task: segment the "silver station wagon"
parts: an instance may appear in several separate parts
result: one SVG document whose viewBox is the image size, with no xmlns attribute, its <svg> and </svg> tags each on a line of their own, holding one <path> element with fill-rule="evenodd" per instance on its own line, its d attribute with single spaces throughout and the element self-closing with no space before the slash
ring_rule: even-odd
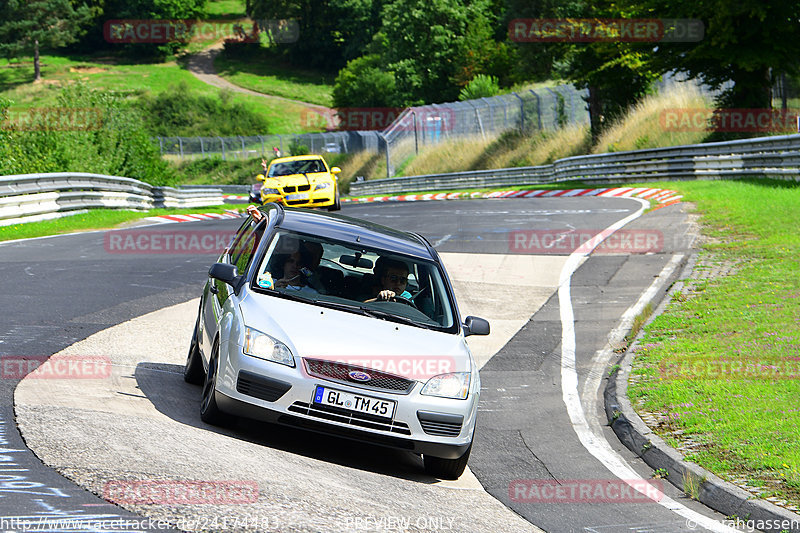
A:
<svg viewBox="0 0 800 533">
<path fill-rule="evenodd" d="M 247 218 L 218 262 L 210 268 L 185 368 L 185 381 L 203 386 L 200 414 L 205 423 L 225 424 L 238 415 L 405 450 L 422 455 L 426 472 L 435 477 L 453 480 L 462 474 L 471 451 L 480 389 L 479 372 L 464 337 L 489 334 L 489 322 L 477 317 L 467 317 L 462 324 L 451 284 L 437 253 L 424 237 L 342 216 L 269 204 Z"/>
</svg>

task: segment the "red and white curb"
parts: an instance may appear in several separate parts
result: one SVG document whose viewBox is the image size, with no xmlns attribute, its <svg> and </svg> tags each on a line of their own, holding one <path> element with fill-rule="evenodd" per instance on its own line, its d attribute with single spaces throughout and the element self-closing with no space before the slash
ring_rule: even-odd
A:
<svg viewBox="0 0 800 533">
<path fill-rule="evenodd" d="M 160 223 L 166 223 L 187 222 L 204 220 L 225 219 L 229 219 L 240 218 L 245 216 L 239 213 L 228 212 L 224 213 L 185 214 L 164 215 L 147 217 L 142 220 L 145 220 Z"/>
<path fill-rule="evenodd" d="M 557 190 L 525 190 L 482 192 L 468 192 L 438 193 L 411 195 L 385 196 L 378 196 L 350 199 L 342 199 L 342 202 L 355 203 L 428 201 L 435 200 L 475 199 L 498 198 L 537 198 L 593 196 L 610 197 L 633 197 L 645 199 L 656 202 L 661 207 L 680 201 L 681 197 L 676 191 L 652 188 L 623 188 L 579 189 Z"/>
<path fill-rule="evenodd" d="M 228 200 L 226 199 L 235 200 L 245 200 L 249 199 L 249 195 L 222 195 L 223 200 Z"/>
</svg>

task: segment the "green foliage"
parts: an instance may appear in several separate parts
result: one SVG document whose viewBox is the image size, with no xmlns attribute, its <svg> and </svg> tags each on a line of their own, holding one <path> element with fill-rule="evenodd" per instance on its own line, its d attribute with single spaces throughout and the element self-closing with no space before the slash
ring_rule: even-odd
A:
<svg viewBox="0 0 800 533">
<path fill-rule="evenodd" d="M 459 100 L 463 101 L 485 97 L 491 97 L 497 95 L 500 91 L 497 78 L 483 74 L 479 74 L 463 88 L 459 94 Z"/>
<path fill-rule="evenodd" d="M 157 136 L 227 136 L 264 134 L 268 133 L 268 124 L 264 117 L 253 112 L 240 102 L 233 102 L 228 91 L 220 91 L 218 98 L 191 91 L 186 83 L 180 83 L 154 95 L 142 96 L 142 107 L 145 111 L 146 123 L 150 132 Z"/>
<path fill-rule="evenodd" d="M 50 113 L 32 114 L 24 127 L 11 127 L 0 144 L 0 175 L 45 172 L 89 172 L 135 178 L 156 185 L 171 184 L 176 178 L 167 171 L 167 163 L 163 161 L 145 126 L 144 120 L 137 108 L 114 93 L 90 90 L 87 86 L 79 83 L 62 88 L 58 96 L 58 105 Z M 83 111 L 96 120 L 73 121 L 60 119 L 77 116 Z"/>
<path fill-rule="evenodd" d="M 333 93 L 334 107 L 390 107 L 396 105 L 397 101 L 395 77 L 393 73 L 382 70 L 382 59 L 376 54 L 371 54 L 349 61 L 336 78 Z"/>
<path fill-rule="evenodd" d="M 21 55 L 33 53 L 35 64 L 35 80 L 40 78 L 39 47 L 50 48 L 62 47 L 75 41 L 81 31 L 81 25 L 89 19 L 90 13 L 89 8 L 82 4 L 76 9 L 69 0 L 9 0 L 0 7 L 0 52 L 7 57 L 17 57 Z"/>
<path fill-rule="evenodd" d="M 383 11 L 383 23 L 378 40 L 381 45 L 381 55 L 388 70 L 394 72 L 400 101 L 404 105 L 408 105 L 456 100 L 458 93 L 458 81 L 471 79 L 491 48 L 491 32 L 487 31 L 489 3 L 484 0 L 394 0 L 385 5 Z"/>
<path fill-rule="evenodd" d="M 380 25 L 381 0 L 250 0 L 248 14 L 255 19 L 295 19 L 299 26 L 299 39 L 285 45 L 286 53 L 295 63 L 336 70 L 344 66 L 347 61 L 361 56 Z"/>
<path fill-rule="evenodd" d="M 289 152 L 291 156 L 307 155 L 311 152 L 308 146 L 300 143 L 302 142 L 296 138 L 289 143 Z"/>
<path fill-rule="evenodd" d="M 203 17 L 205 10 L 205 0 L 91 0 L 94 16 L 91 29 L 81 42 L 80 47 L 87 50 L 112 50 L 134 60 L 151 59 L 162 60 L 177 52 L 184 44 L 179 42 L 157 43 L 108 43 L 104 37 L 104 24 L 109 20 L 170 20 L 197 19 Z"/>
</svg>

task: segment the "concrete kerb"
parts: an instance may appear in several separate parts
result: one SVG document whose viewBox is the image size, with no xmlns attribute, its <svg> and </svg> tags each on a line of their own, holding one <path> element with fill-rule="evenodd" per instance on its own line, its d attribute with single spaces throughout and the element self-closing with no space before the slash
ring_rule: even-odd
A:
<svg viewBox="0 0 800 533">
<path fill-rule="evenodd" d="M 644 332 L 640 332 L 618 362 L 619 368 L 607 381 L 604 393 L 605 412 L 610 426 L 623 444 L 640 457 L 654 470 L 662 469 L 668 473 L 666 479 L 679 489 L 686 492 L 686 485 L 691 484 L 698 487 L 697 500 L 710 508 L 727 516 L 776 526 L 759 529 L 765 533 L 800 532 L 800 527 L 789 528 L 777 526 L 785 524 L 800 524 L 800 515 L 761 499 L 739 487 L 722 479 L 694 463 L 685 460 L 682 454 L 670 446 L 647 426 L 632 407 L 627 395 L 628 381 L 631 373 L 635 350 Z M 684 285 L 682 281 L 676 281 L 648 320 L 647 324 L 663 313 L 673 294 L 682 290 Z M 695 267 L 698 257 L 696 253 L 691 255 L 678 279 L 687 279 Z"/>
</svg>

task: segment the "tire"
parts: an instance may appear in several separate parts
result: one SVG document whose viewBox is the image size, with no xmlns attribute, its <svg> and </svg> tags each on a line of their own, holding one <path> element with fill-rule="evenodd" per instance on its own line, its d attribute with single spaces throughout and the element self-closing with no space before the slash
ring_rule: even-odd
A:
<svg viewBox="0 0 800 533">
<path fill-rule="evenodd" d="M 219 363 L 219 346 L 216 340 L 212 351 L 212 355 L 209 361 L 209 367 L 204 380 L 203 387 L 200 410 L 201 419 L 208 424 L 219 426 L 225 422 L 225 416 L 218 408 L 215 398 L 216 381 Z"/>
<path fill-rule="evenodd" d="M 339 194 L 338 187 L 337 187 L 334 198 L 334 202 L 332 205 L 328 207 L 328 211 L 336 211 L 341 210 L 340 196 Z"/>
<path fill-rule="evenodd" d="M 462 475 L 466 467 L 471 451 L 472 443 L 462 456 L 456 459 L 446 459 L 427 455 L 423 455 L 423 460 L 425 472 L 429 475 L 436 478 L 448 480 L 456 480 Z"/>
<path fill-rule="evenodd" d="M 198 336 L 199 330 L 199 317 L 198 315 L 188 353 L 187 359 L 184 370 L 184 381 L 191 384 L 200 385 L 204 384 L 205 373 L 203 367 L 199 346 Z"/>
</svg>

